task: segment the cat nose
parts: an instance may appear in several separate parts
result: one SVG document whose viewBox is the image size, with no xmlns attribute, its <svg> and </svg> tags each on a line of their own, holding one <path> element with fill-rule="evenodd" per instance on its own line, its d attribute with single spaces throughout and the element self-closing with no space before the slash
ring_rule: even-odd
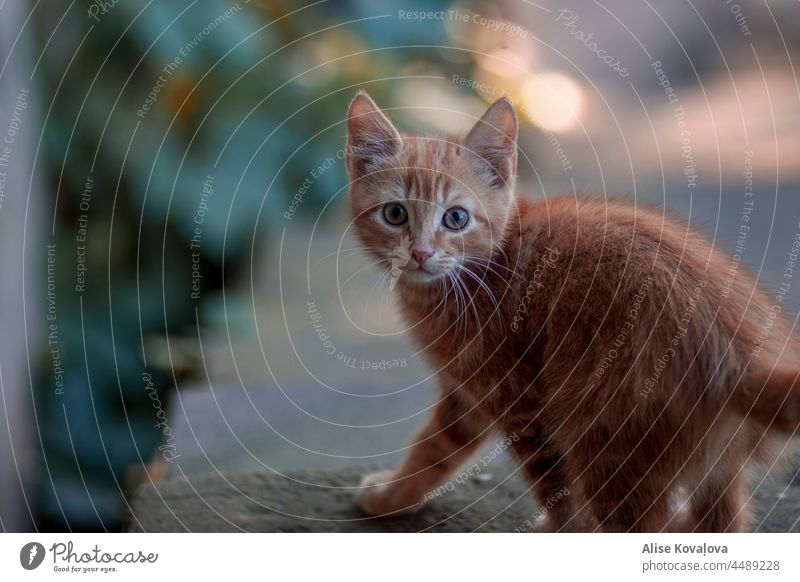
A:
<svg viewBox="0 0 800 582">
<path fill-rule="evenodd" d="M 421 249 L 417 248 L 412 250 L 411 253 L 412 257 L 416 260 L 419 265 L 421 265 L 429 258 L 434 254 L 434 251 L 427 249 Z"/>
</svg>

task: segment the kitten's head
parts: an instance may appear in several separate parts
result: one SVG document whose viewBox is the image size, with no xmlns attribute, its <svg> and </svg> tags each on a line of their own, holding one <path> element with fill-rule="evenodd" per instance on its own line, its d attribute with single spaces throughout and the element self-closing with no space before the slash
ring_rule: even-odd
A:
<svg viewBox="0 0 800 582">
<path fill-rule="evenodd" d="M 513 185 L 516 169 L 517 120 L 513 107 L 504 97 L 493 104 L 465 137 L 401 135 L 366 93 L 360 92 L 351 103 L 348 113 L 347 165 L 350 179 L 349 196 L 356 234 L 367 249 L 394 271 L 402 272 L 403 280 L 419 284 L 435 281 L 449 273 L 457 274 L 460 265 L 468 266 L 470 260 L 488 259 L 505 234 L 513 198 Z"/>
</svg>

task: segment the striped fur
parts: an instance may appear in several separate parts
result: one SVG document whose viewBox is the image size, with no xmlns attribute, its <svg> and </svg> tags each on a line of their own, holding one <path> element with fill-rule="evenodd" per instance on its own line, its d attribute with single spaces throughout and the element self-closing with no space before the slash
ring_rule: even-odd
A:
<svg viewBox="0 0 800 582">
<path fill-rule="evenodd" d="M 349 109 L 348 165 L 354 229 L 366 249 L 388 269 L 406 239 L 409 255 L 422 248 L 434 254 L 422 264 L 410 258 L 397 281 L 396 291 L 405 319 L 440 381 L 440 398 L 428 423 L 421 429 L 400 468 L 366 477 L 358 505 L 369 514 L 381 515 L 418 509 L 491 434 L 503 433 L 540 503 L 558 497 L 539 526 L 544 530 L 658 531 L 664 530 L 741 531 L 748 527 L 747 480 L 753 462 L 772 462 L 774 452 L 783 449 L 800 424 L 797 347 L 782 319 L 744 271 L 728 279 L 730 259 L 674 219 L 621 200 L 605 200 L 590 196 L 562 196 L 536 203 L 513 197 L 517 120 L 508 100 L 497 101 L 465 138 L 401 135 L 365 93 L 358 94 Z M 469 211 L 472 221 L 457 233 L 442 226 L 442 213 L 457 205 Z M 388 223 L 381 212 L 390 201 L 405 205 L 409 221 L 399 227 Z M 679 514 L 674 509 L 684 500 L 686 509 Z"/>
</svg>

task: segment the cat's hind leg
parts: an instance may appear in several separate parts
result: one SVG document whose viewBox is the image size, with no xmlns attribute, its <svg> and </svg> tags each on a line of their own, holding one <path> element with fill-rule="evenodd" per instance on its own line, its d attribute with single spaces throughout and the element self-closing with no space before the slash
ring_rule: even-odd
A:
<svg viewBox="0 0 800 582">
<path fill-rule="evenodd" d="M 577 473 L 582 495 L 600 530 L 606 532 L 665 532 L 672 515 L 670 477 L 663 468 L 642 457 L 637 450 L 631 451 L 630 445 L 618 436 L 609 439 L 608 435 L 587 434 L 570 459 L 570 475 Z"/>
<path fill-rule="evenodd" d="M 514 443 L 513 448 L 527 480 L 530 484 L 540 505 L 536 518 L 536 522 L 533 529 L 539 532 L 565 532 L 586 531 L 585 518 L 577 515 L 574 497 L 567 476 L 563 457 L 551 444 L 547 442 L 541 433 L 534 427 L 523 432 L 522 436 Z"/>
<path fill-rule="evenodd" d="M 725 532 L 746 532 L 751 521 L 751 515 L 746 503 L 747 497 L 746 476 L 740 466 L 728 459 L 721 461 L 698 482 L 689 499 L 689 510 L 682 529 L 691 532 L 718 533 Z"/>
</svg>

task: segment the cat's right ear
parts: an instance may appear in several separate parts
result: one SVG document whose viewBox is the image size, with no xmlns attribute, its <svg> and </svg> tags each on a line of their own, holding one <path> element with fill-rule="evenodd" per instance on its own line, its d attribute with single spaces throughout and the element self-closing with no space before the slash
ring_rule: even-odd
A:
<svg viewBox="0 0 800 582">
<path fill-rule="evenodd" d="M 359 91 L 351 103 L 348 112 L 348 135 L 346 152 L 347 166 L 351 179 L 367 173 L 369 168 L 379 166 L 382 162 L 392 158 L 400 151 L 402 140 L 400 134 L 391 122 L 365 92 Z"/>
</svg>

